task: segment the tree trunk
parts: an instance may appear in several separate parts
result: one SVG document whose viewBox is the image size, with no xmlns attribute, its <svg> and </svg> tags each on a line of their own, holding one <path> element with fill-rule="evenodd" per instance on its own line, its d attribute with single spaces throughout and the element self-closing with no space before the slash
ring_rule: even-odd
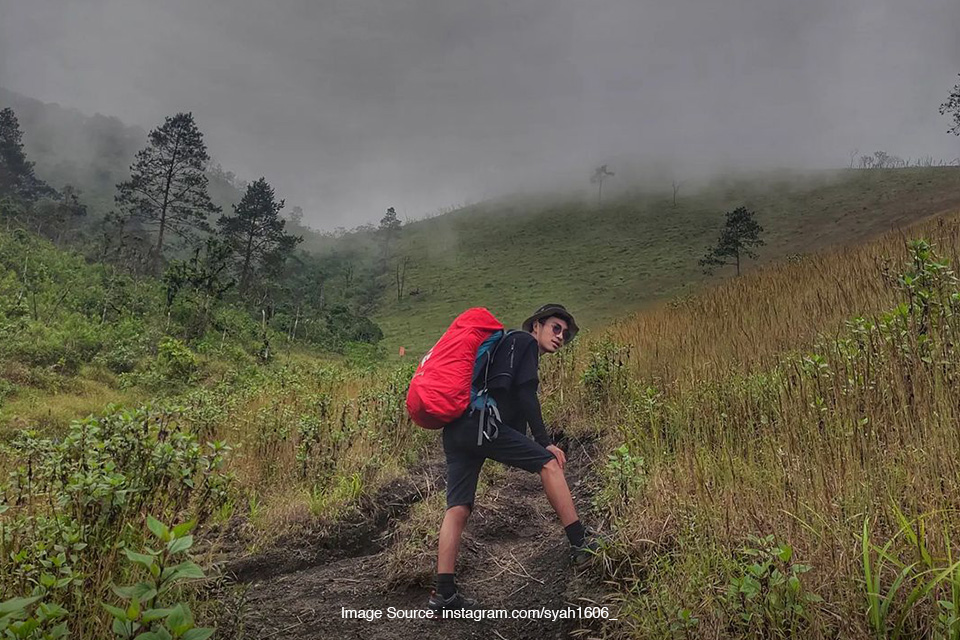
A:
<svg viewBox="0 0 960 640">
<path fill-rule="evenodd" d="M 178 131 L 172 155 L 170 161 L 165 182 L 163 202 L 160 213 L 160 223 L 157 242 L 155 250 L 156 254 L 154 257 L 155 262 L 154 269 L 159 275 L 159 268 L 162 262 L 162 253 L 164 236 L 166 225 L 167 211 L 169 204 L 169 193 L 171 188 L 174 168 L 176 161 L 179 148 L 180 131 Z"/>
<path fill-rule="evenodd" d="M 292 328 L 291 336 L 291 340 L 296 340 L 296 335 L 300 317 L 301 306 L 302 305 L 298 304 L 296 310 L 295 321 Z"/>
<path fill-rule="evenodd" d="M 240 287 L 241 293 L 245 293 L 248 286 L 248 276 L 251 260 L 252 262 L 252 245 L 254 237 L 254 231 L 252 227 L 248 236 L 248 240 L 244 256 L 244 261 L 242 269 Z"/>
<path fill-rule="evenodd" d="M 408 256 L 398 259 L 396 267 L 397 297 L 398 303 L 402 302 L 402 298 L 405 281 L 405 273 L 409 260 Z"/>
</svg>

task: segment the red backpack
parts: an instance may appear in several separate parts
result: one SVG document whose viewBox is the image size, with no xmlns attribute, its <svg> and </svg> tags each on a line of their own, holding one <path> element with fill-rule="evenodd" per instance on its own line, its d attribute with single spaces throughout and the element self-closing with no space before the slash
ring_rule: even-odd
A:
<svg viewBox="0 0 960 640">
<path fill-rule="evenodd" d="M 406 406 L 411 419 L 420 426 L 429 429 L 439 429 L 463 415 L 471 403 L 472 384 L 475 373 L 475 365 L 482 347 L 487 349 L 502 336 L 504 327 L 486 308 L 470 308 L 458 316 L 434 346 L 422 359 L 409 386 L 406 402 Z"/>
</svg>

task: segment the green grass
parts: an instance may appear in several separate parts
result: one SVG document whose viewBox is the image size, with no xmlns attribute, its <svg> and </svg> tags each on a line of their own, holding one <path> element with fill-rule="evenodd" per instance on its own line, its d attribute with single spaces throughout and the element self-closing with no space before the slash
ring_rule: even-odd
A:
<svg viewBox="0 0 960 640">
<path fill-rule="evenodd" d="M 487 306 L 507 324 L 517 326 L 532 309 L 546 302 L 560 302 L 575 312 L 583 327 L 598 327 L 649 304 L 697 290 L 707 282 L 732 275 L 732 268 L 708 278 L 696 263 L 717 236 L 724 212 L 741 205 L 757 212 L 767 245 L 760 250 L 761 262 L 841 244 L 850 244 L 947 209 L 960 208 L 960 171 L 956 167 L 891 170 L 826 172 L 804 175 L 768 175 L 717 180 L 694 193 L 681 193 L 675 208 L 670 194 L 639 194 L 604 203 L 600 208 L 589 202 L 558 203 L 505 201 L 482 204 L 405 226 L 400 252 L 412 258 L 404 290 L 421 292 L 398 303 L 392 280 L 375 319 L 385 331 L 384 346 L 393 354 L 401 344 L 414 354 L 425 352 L 457 313 L 470 306 Z"/>
<path fill-rule="evenodd" d="M 150 398 L 141 388 L 121 389 L 110 382 L 85 371 L 76 378 L 70 381 L 69 388 L 61 390 L 53 390 L 25 388 L 0 407 L 0 440 L 10 437 L 23 428 L 34 429 L 47 434 L 58 434 L 73 420 L 95 414 L 101 414 L 107 406 L 114 403 L 126 406 L 139 406 Z"/>
</svg>

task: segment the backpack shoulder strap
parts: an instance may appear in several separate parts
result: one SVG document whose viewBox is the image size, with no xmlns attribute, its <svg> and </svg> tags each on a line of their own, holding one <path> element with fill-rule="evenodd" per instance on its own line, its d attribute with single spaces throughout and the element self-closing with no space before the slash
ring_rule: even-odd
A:
<svg viewBox="0 0 960 640">
<path fill-rule="evenodd" d="M 500 347 L 510 335 L 517 334 L 518 330 L 510 330 L 504 332 L 488 350 L 478 358 L 475 364 L 473 383 L 471 385 L 471 412 L 479 410 L 480 413 L 477 446 L 481 446 L 484 436 L 491 440 L 496 438 L 497 429 L 496 424 L 500 422 L 500 417 L 495 400 L 490 396 L 488 388 L 489 372 L 490 366 L 497 354 Z M 491 426 L 493 435 L 487 434 L 488 411 L 497 418 Z M 482 388 L 478 389 L 481 368 L 483 371 Z M 495 333 L 489 340 L 493 339 L 496 335 Z"/>
<path fill-rule="evenodd" d="M 483 385 L 482 390 L 487 391 L 489 380 L 489 369 L 500 348 L 510 336 L 520 333 L 520 330 L 509 330 L 504 332 L 502 336 L 498 339 L 496 343 L 485 355 L 485 362 L 477 362 L 478 368 L 482 363 L 484 368 Z M 475 369 L 475 378 L 479 371 Z"/>
</svg>

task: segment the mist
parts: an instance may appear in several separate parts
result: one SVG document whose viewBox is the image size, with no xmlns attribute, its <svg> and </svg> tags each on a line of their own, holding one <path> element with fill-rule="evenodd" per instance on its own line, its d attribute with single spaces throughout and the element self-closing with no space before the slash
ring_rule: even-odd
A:
<svg viewBox="0 0 960 640">
<path fill-rule="evenodd" d="M 960 3 L 953 0 L 892 1 L 678 0 L 668 3 L 616 1 L 530 0 L 471 2 L 465 0 L 235 1 L 53 0 L 0 0 L 0 86 L 44 101 L 117 117 L 148 130 L 176 111 L 192 111 L 214 158 L 245 180 L 265 176 L 289 205 L 303 206 L 306 223 L 322 229 L 377 221 L 389 205 L 410 220 L 447 207 L 518 191 L 587 189 L 592 168 L 606 162 L 619 175 L 609 183 L 616 190 L 642 178 L 701 175 L 722 169 L 831 168 L 847 166 L 854 150 L 951 159 L 960 156 L 960 139 L 947 134 L 948 120 L 937 112 L 960 73 Z"/>
</svg>

